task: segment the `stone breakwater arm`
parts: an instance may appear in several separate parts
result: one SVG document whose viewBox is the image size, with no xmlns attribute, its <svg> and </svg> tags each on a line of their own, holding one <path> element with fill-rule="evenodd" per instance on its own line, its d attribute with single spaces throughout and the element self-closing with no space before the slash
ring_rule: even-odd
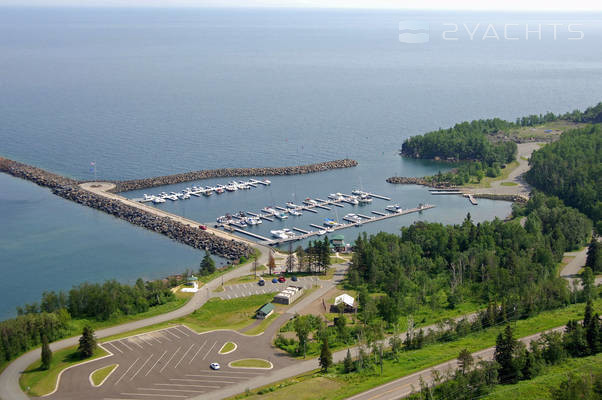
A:
<svg viewBox="0 0 602 400">
<path fill-rule="evenodd" d="M 306 174 L 342 168 L 348 168 L 357 166 L 357 161 L 348 159 L 337 160 L 299 166 L 279 167 L 251 168 L 233 168 L 193 171 L 172 175 L 125 181 L 119 181 L 113 182 L 116 186 L 112 191 L 116 193 L 149 188 L 186 182 L 214 178 L 252 176 L 276 176 Z"/>
<path fill-rule="evenodd" d="M 386 183 L 397 184 L 406 184 L 421 185 L 430 187 L 435 188 L 446 188 L 455 187 L 452 185 L 444 182 L 442 183 L 434 183 L 429 181 L 423 177 L 400 177 L 394 176 L 396 177 L 390 177 L 386 179 Z"/>
<path fill-rule="evenodd" d="M 203 249 L 220 256 L 234 260 L 243 256 L 248 257 L 255 252 L 245 241 L 229 239 L 209 233 L 167 217 L 158 216 L 142 209 L 133 207 L 118 200 L 109 198 L 83 189 L 79 186 L 77 181 L 51 173 L 39 168 L 3 158 L 0 158 L 0 172 L 4 172 L 19 178 L 25 179 L 44 187 L 50 188 L 54 194 L 77 203 L 99 210 L 136 225 L 164 235 L 174 240 L 198 249 Z"/>
</svg>

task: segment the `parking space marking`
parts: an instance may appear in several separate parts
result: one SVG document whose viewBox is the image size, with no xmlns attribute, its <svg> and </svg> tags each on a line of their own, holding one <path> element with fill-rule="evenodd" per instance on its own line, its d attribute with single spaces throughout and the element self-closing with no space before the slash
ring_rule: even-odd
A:
<svg viewBox="0 0 602 400">
<path fill-rule="evenodd" d="M 121 395 L 132 396 L 145 396 L 147 397 L 152 396 L 169 397 L 186 398 L 190 396 L 176 395 L 171 395 L 153 394 L 149 394 L 141 393 L 143 394 L 133 393 L 120 393 Z"/>
<path fill-rule="evenodd" d="M 194 342 L 183 355 L 178 362 L 174 367 L 175 368 L 177 368 L 186 356 L 195 345 Z"/>
<path fill-rule="evenodd" d="M 164 339 L 168 340 L 170 342 L 172 341 L 171 337 L 170 339 L 169 336 L 163 333 L 163 331 L 159 334 L 161 334 L 161 338 Z"/>
<path fill-rule="evenodd" d="M 160 344 L 162 344 L 162 341 L 157 338 L 157 335 L 151 334 L 153 335 L 149 334 L 149 338 L 156 341 Z"/>
<path fill-rule="evenodd" d="M 215 342 L 214 343 L 209 350 L 202 359 L 205 360 L 206 358 L 213 349 L 217 343 L 217 341 Z"/>
<path fill-rule="evenodd" d="M 174 336 L 178 339 L 180 339 L 180 336 L 177 335 L 170 330 L 172 329 L 168 329 L 164 331 Z"/>
<path fill-rule="evenodd" d="M 181 348 L 181 345 L 172 355 L 165 365 L 163 366 L 159 372 L 163 372 L 163 371 L 169 364 L 176 354 L 178 353 Z"/>
<path fill-rule="evenodd" d="M 131 338 L 128 339 L 129 342 L 134 344 L 142 349 L 144 349 L 144 347 L 138 343 L 135 339 Z"/>
<path fill-rule="evenodd" d="M 176 378 L 172 378 L 169 380 L 178 381 L 183 381 L 194 382 L 205 383 L 203 382 L 212 383 L 237 383 L 239 382 L 233 381 L 227 381 L 213 380 L 207 381 L 209 380 L 192 379 Z"/>
<path fill-rule="evenodd" d="M 155 354 L 151 354 L 145 361 L 142 365 L 136 372 L 129 380 L 130 381 L 132 381 L 138 374 L 148 362 L 154 355 Z"/>
<path fill-rule="evenodd" d="M 134 350 L 126 344 L 121 340 L 120 340 L 116 343 L 120 343 L 121 344 L 129 350 L 132 351 Z"/>
<path fill-rule="evenodd" d="M 109 342 L 107 343 L 103 343 L 102 346 L 110 345 L 114 348 L 120 353 L 123 354 L 123 351 L 113 344 L 114 343 Z"/>
<path fill-rule="evenodd" d="M 180 392 L 199 393 L 204 393 L 205 391 L 198 390 L 192 389 L 170 389 L 152 388 L 137 388 L 137 390 L 142 390 L 142 391 L 146 390 L 153 391 L 174 392 Z"/>
<path fill-rule="evenodd" d="M 221 386 L 202 385 L 184 384 L 178 384 L 160 383 L 155 383 L 155 385 L 160 386 L 168 386 L 187 387 L 194 387 L 213 388 L 220 388 Z"/>
<path fill-rule="evenodd" d="M 205 340 L 205 341 L 199 348 L 196 352 L 195 354 L 189 362 L 189 366 L 192 363 L 201 350 L 205 345 L 207 342 L 207 340 Z"/>
<path fill-rule="evenodd" d="M 125 376 L 137 362 L 138 362 L 139 358 L 136 358 L 136 359 L 125 372 L 114 384 L 115 385 L 117 385 Z"/>
<path fill-rule="evenodd" d="M 224 369 L 219 372 L 211 373 L 213 372 L 206 372 L 207 374 L 211 374 L 214 376 L 221 375 L 222 373 L 233 374 L 240 374 L 257 375 L 261 375 L 265 374 L 262 372 L 242 371 L 232 371 L 225 369 Z M 187 374 L 184 376 L 196 376 L 198 375 Z"/>
<path fill-rule="evenodd" d="M 175 329 L 179 332 L 186 336 L 189 336 L 189 334 L 185 332 L 181 329 L 179 328 L 181 327 L 174 327 L 174 329 Z"/>
<path fill-rule="evenodd" d="M 145 338 L 144 340 L 144 336 L 138 336 L 138 338 L 144 342 L 146 344 L 150 346 L 154 345 L 148 341 Z"/>
<path fill-rule="evenodd" d="M 264 373 L 252 373 L 252 375 L 248 376 L 226 376 L 222 374 L 233 374 L 237 373 L 233 371 L 232 372 L 224 371 L 223 370 L 218 373 L 212 374 L 208 372 L 207 373 L 195 374 L 187 374 L 184 376 L 189 377 L 195 377 L 204 378 L 208 375 L 210 377 L 220 377 L 236 379 L 241 378 L 249 379 L 258 376 L 256 375 L 261 375 Z M 246 374 L 246 372 L 243 373 Z"/>
<path fill-rule="evenodd" d="M 164 352 L 161 356 L 153 365 L 147 372 L 145 375 L 146 377 L 151 372 L 158 363 L 165 355 L 167 352 L 168 351 L 164 351 Z"/>
</svg>

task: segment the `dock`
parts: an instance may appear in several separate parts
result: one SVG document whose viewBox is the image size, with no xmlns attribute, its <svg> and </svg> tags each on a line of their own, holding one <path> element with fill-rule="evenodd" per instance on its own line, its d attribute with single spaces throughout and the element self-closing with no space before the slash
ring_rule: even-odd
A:
<svg viewBox="0 0 602 400">
<path fill-rule="evenodd" d="M 369 223 L 400 216 L 427 210 L 436 207 L 433 205 L 424 205 L 415 208 L 405 209 L 399 212 L 392 212 L 388 214 L 384 214 L 361 221 L 355 221 L 351 223 L 341 224 L 330 228 L 335 231 Z M 288 242 L 306 239 L 320 234 L 318 231 L 313 231 L 305 234 L 295 236 L 284 239 L 269 240 L 263 243 L 269 245 L 277 245 Z M 324 230 L 326 228 L 313 224 L 309 225 L 320 230 Z"/>
<path fill-rule="evenodd" d="M 284 212 L 288 212 L 288 209 L 284 208 L 285 207 L 275 206 L 277 207 L 273 207 L 276 209 Z"/>
<path fill-rule="evenodd" d="M 372 193 L 366 193 L 368 196 L 383 200 L 390 201 L 391 201 L 391 198 L 384 196 Z"/>
<path fill-rule="evenodd" d="M 274 219 L 267 216 L 268 215 L 261 214 L 260 217 L 261 218 L 270 222 L 274 222 Z"/>
<path fill-rule="evenodd" d="M 472 194 L 464 194 L 464 196 L 468 198 L 468 200 L 472 203 L 470 204 L 477 205 L 478 205 L 478 203 L 477 201 Z"/>
<path fill-rule="evenodd" d="M 376 211 L 371 211 L 372 213 L 380 216 L 386 216 L 387 214 Z"/>
<path fill-rule="evenodd" d="M 308 212 L 318 213 L 317 211 L 312 208 L 305 206 L 301 208 L 303 209 L 301 210 L 310 211 Z"/>
<path fill-rule="evenodd" d="M 358 216 L 365 219 L 370 219 L 371 217 L 361 214 L 355 214 Z"/>
<path fill-rule="evenodd" d="M 450 190 L 446 190 L 444 191 L 430 191 L 431 195 L 456 195 L 463 194 L 461 191 L 455 190 L 454 191 Z"/>
<path fill-rule="evenodd" d="M 310 224 L 310 226 L 316 228 L 320 230 L 325 230 L 325 228 L 321 226 L 314 224 Z"/>
<path fill-rule="evenodd" d="M 311 232 L 306 230 L 305 230 L 295 227 L 291 228 L 296 231 L 300 232 L 304 234 L 308 234 Z"/>
<path fill-rule="evenodd" d="M 271 240 L 263 236 L 238 228 L 232 228 L 234 231 L 245 234 L 260 240 L 265 241 L 269 241 Z"/>
<path fill-rule="evenodd" d="M 322 204 L 318 204 L 314 206 L 320 208 L 327 210 L 331 210 L 331 208 L 323 205 Z"/>
</svg>

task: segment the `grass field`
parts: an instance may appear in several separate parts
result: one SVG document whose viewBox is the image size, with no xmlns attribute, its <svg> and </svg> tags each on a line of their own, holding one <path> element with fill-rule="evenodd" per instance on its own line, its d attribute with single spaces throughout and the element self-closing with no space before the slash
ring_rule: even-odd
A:
<svg viewBox="0 0 602 400">
<path fill-rule="evenodd" d="M 231 367 L 246 368 L 257 368 L 268 369 L 272 368 L 272 364 L 269 361 L 261 359 L 252 358 L 248 359 L 243 359 L 234 361 L 229 364 Z"/>
<path fill-rule="evenodd" d="M 312 377 L 308 377 L 300 383 L 293 383 L 288 386 L 284 382 L 294 382 L 294 379 L 280 382 L 247 394 L 236 396 L 237 399 L 256 394 L 261 390 L 272 391 L 270 399 L 287 399 L 299 397 L 309 388 L 315 389 L 314 398 L 342 399 L 396 379 L 434 366 L 456 358 L 460 351 L 465 348 L 472 352 L 484 349 L 495 345 L 495 337 L 504 329 L 500 326 L 471 334 L 456 341 L 431 345 L 419 350 L 402 352 L 398 361 L 384 360 L 384 371 L 382 377 L 376 370 L 359 373 L 345 374 L 334 371 L 325 376 L 335 381 L 340 385 L 335 389 L 319 389 L 319 385 L 316 380 L 324 376 L 316 371 Z M 515 337 L 522 337 L 546 330 L 564 325 L 570 319 L 582 319 L 584 304 L 577 304 L 562 309 L 544 312 L 532 318 L 511 323 Z M 602 298 L 594 302 L 596 310 L 602 309 Z M 280 385 L 286 386 L 286 391 L 275 390 Z"/>
<path fill-rule="evenodd" d="M 22 374 L 19 382 L 22 389 L 25 393 L 31 396 L 41 396 L 52 392 L 56 386 L 59 373 L 66 368 L 80 363 L 86 361 L 98 358 L 108 354 L 100 348 L 96 349 L 93 356 L 83 361 L 80 357 L 76 347 L 71 347 L 55 352 L 53 355 L 51 364 L 49 370 L 41 370 L 41 361 L 39 360 L 30 365 Z"/>
<path fill-rule="evenodd" d="M 508 182 L 504 182 L 500 183 L 500 185 L 505 186 L 518 186 L 518 183 L 509 181 Z"/>
<path fill-rule="evenodd" d="M 280 316 L 280 313 L 275 312 L 256 326 L 244 332 L 245 334 L 250 335 L 256 335 L 263 332 L 274 320 Z"/>
<path fill-rule="evenodd" d="M 513 162 L 506 164 L 505 168 L 502 169 L 500 176 L 492 178 L 490 177 L 483 177 L 480 182 L 476 182 L 473 176 L 472 181 L 461 186 L 464 187 L 479 188 L 487 188 L 491 187 L 491 182 L 498 181 L 507 179 L 510 173 L 519 166 L 519 161 L 513 161 Z"/>
<path fill-rule="evenodd" d="M 602 373 L 602 353 L 597 355 L 583 358 L 571 358 L 560 364 L 547 367 L 541 375 L 529 381 L 522 381 L 515 385 L 501 385 L 496 387 L 493 392 L 482 398 L 489 400 L 504 400 L 508 399 L 537 400 L 552 399 L 551 393 L 550 389 L 559 387 L 560 383 L 565 380 L 570 373 L 582 374 L 589 373 Z"/>
<path fill-rule="evenodd" d="M 522 127 L 506 132 L 510 138 L 522 140 L 544 140 L 549 141 L 558 139 L 558 138 L 563 131 L 570 129 L 578 128 L 587 125 L 580 123 L 575 123 L 563 120 L 560 120 L 532 127 Z M 545 132 L 550 131 L 552 132 Z"/>
<path fill-rule="evenodd" d="M 113 364 L 96 370 L 91 374 L 91 378 L 94 385 L 98 386 L 104 382 L 104 381 L 109 375 L 117 366 L 117 364 Z"/>
</svg>

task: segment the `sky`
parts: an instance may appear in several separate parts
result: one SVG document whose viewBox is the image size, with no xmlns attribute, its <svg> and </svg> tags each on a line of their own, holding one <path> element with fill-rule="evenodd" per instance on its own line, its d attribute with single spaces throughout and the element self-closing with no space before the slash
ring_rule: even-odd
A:
<svg viewBox="0 0 602 400">
<path fill-rule="evenodd" d="M 587 10 L 602 11 L 602 0 L 596 0 L 447 0 L 0 0 L 0 5 L 17 6 L 86 6 L 95 7 L 99 6 L 114 7 L 280 7 L 313 8 L 391 9 L 459 10 L 496 10 L 519 11 L 582 11 Z"/>
</svg>

